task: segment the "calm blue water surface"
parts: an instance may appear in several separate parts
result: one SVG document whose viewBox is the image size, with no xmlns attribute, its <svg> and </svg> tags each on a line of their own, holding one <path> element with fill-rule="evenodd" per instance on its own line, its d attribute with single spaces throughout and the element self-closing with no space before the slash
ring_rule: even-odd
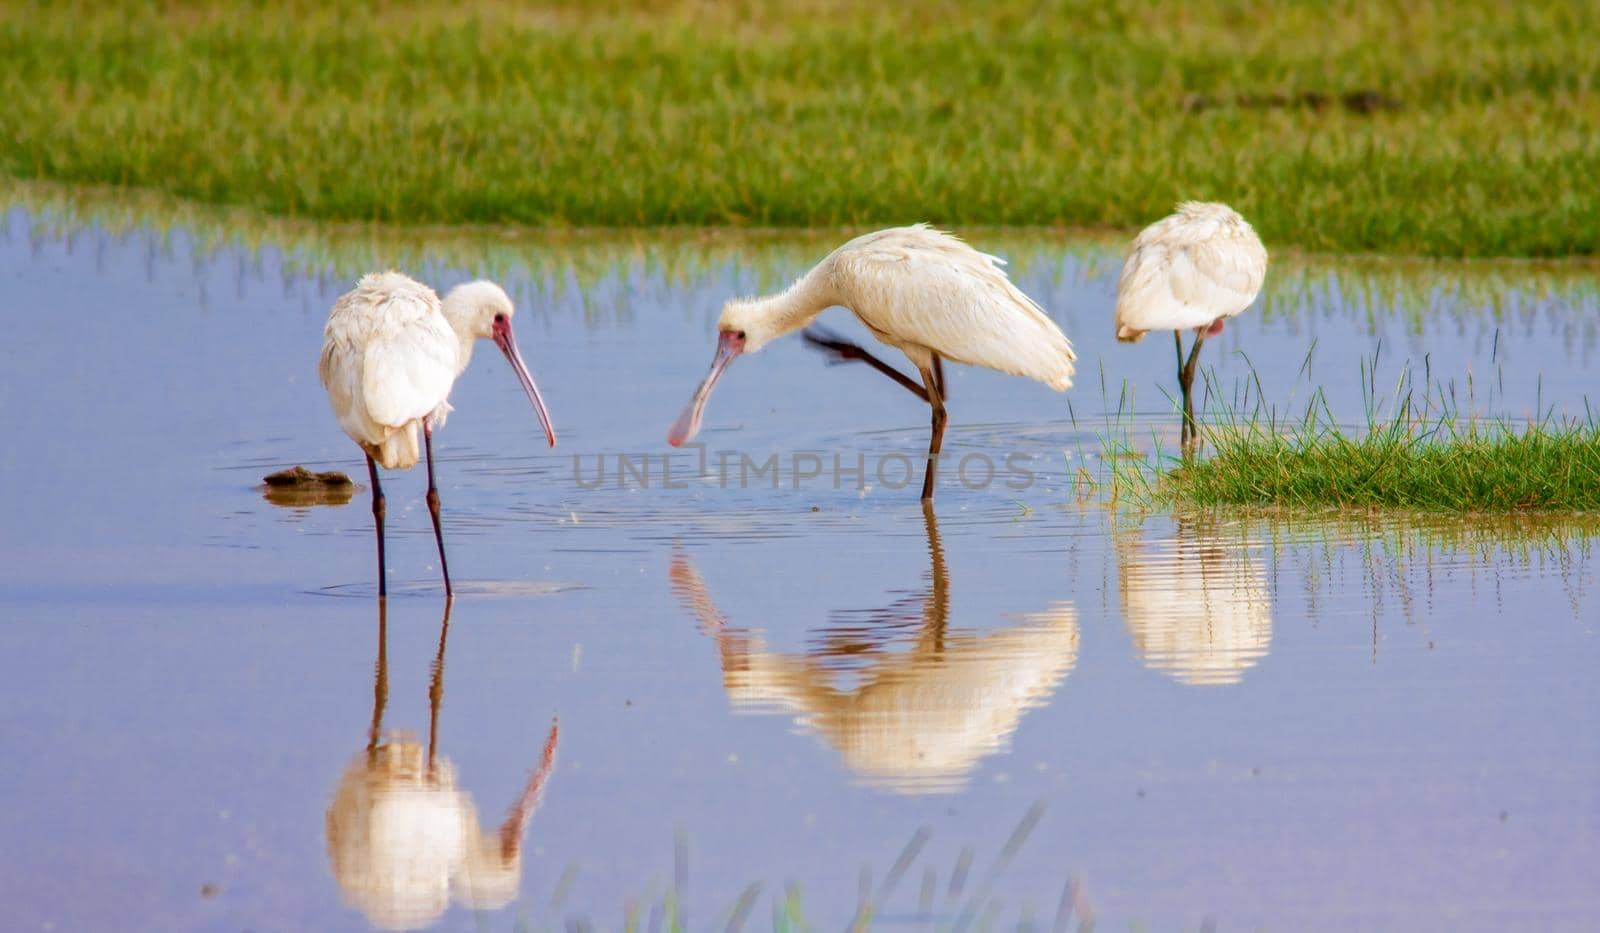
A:
<svg viewBox="0 0 1600 933">
<path fill-rule="evenodd" d="M 689 262 L 624 247 L 599 268 L 567 268 L 559 247 L 502 271 L 519 303 L 518 335 L 562 435 L 550 451 L 504 362 L 486 346 L 454 390 L 455 413 L 437 439 L 447 541 L 460 589 L 446 635 L 421 471 L 387 476 L 391 561 L 379 742 L 369 755 L 380 646 L 366 491 L 341 506 L 279 508 L 258 489 L 263 473 L 296 463 L 363 474 L 357 450 L 337 429 L 315 375 L 325 311 L 354 275 L 277 249 L 199 248 L 185 230 L 107 229 L 13 209 L 0 228 L 0 272 L 9 334 L 0 347 L 0 494 L 6 533 L 0 540 L 0 722 L 13 765 L 1 770 L 0 895 L 13 929 L 615 929 L 663 925 L 671 909 L 689 929 L 766 928 L 791 897 L 810 926 L 837 930 L 866 908 L 879 928 L 1048 928 L 1090 917 L 1102 928 L 1591 929 L 1600 925 L 1600 579 L 1583 527 L 1120 514 L 1074 489 L 1127 385 L 1138 444 L 1175 443 L 1169 341 L 1116 346 L 1110 331 L 1116 257 L 1046 245 L 1018 257 L 1012 273 L 1059 321 L 1080 352 L 1080 384 L 1066 395 L 988 372 L 952 368 L 950 460 L 932 517 L 894 480 L 925 443 L 926 409 L 866 368 L 829 367 L 791 338 L 734 365 L 707 411 L 707 476 L 693 450 L 666 457 L 665 431 L 708 364 L 720 301 L 796 273 L 807 250 L 726 247 Z M 1291 411 L 1321 385 L 1340 419 L 1362 419 L 1362 361 L 1378 356 L 1381 393 L 1409 359 L 1491 414 L 1578 410 L 1598 378 L 1596 293 L 1513 268 L 1485 302 L 1433 284 L 1395 298 L 1330 272 L 1240 318 L 1205 350 L 1221 393 L 1243 385 L 1252 365 L 1268 400 Z M 560 737 L 543 795 L 515 813 L 556 718 Z M 409 266 L 442 287 L 479 271 L 436 257 Z M 777 479 L 738 474 L 776 454 Z"/>
</svg>

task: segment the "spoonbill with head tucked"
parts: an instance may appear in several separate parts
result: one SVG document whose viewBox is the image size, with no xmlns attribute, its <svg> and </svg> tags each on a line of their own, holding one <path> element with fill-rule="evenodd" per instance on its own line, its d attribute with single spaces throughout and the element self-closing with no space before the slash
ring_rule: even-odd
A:
<svg viewBox="0 0 1600 933">
<path fill-rule="evenodd" d="M 1117 340 L 1133 343 L 1152 330 L 1172 330 L 1175 334 L 1183 424 L 1180 444 L 1188 451 L 1198 440 L 1191 393 L 1199 351 L 1206 338 L 1221 333 L 1226 319 L 1242 312 L 1253 303 L 1263 284 L 1268 257 L 1265 248 L 1249 223 L 1225 204 L 1185 201 L 1169 216 L 1145 228 L 1134 241 L 1120 273 L 1115 311 Z M 1180 332 L 1194 328 L 1196 336 L 1186 361 Z"/>
<path fill-rule="evenodd" d="M 419 460 L 418 429 L 422 431 L 428 478 L 427 502 L 432 520 L 447 597 L 453 595 L 442 538 L 439 498 L 434 479 L 431 437 L 452 409 L 447 400 L 455 379 L 467 366 L 477 339 L 490 339 L 502 350 L 533 405 L 552 447 L 556 439 L 548 413 L 515 343 L 511 326 L 514 306 L 501 286 L 480 280 L 455 287 L 441 300 L 432 289 L 396 271 L 366 275 L 334 304 L 326 326 L 319 373 L 341 427 L 364 450 L 372 487 L 372 506 L 377 537 L 380 597 L 386 595 L 384 536 L 385 503 L 377 468 L 408 469 Z"/>
<path fill-rule="evenodd" d="M 718 324 L 718 341 L 712 368 L 667 436 L 675 447 L 697 434 L 706 402 L 718 378 L 738 355 L 754 352 L 772 340 L 806 326 L 826 308 L 840 304 L 853 312 L 878 340 L 905 353 L 921 376 L 921 384 L 859 347 L 820 331 L 807 331 L 806 340 L 841 360 L 864 361 L 931 405 L 933 425 L 921 498 L 931 500 L 947 416 L 943 359 L 1032 378 L 1060 391 L 1071 387 L 1075 355 L 1068 340 L 1040 306 L 1009 281 L 998 258 L 977 251 L 954 236 L 921 224 L 869 233 L 843 244 L 779 295 L 730 301 L 725 306 Z"/>
</svg>

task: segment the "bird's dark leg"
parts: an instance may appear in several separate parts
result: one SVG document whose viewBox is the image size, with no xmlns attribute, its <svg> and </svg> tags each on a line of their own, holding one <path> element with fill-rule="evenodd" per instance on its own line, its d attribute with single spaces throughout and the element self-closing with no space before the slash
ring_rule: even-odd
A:
<svg viewBox="0 0 1600 933">
<path fill-rule="evenodd" d="M 942 399 L 947 401 L 949 397 L 944 371 L 942 364 L 942 357 L 935 355 L 933 369 L 936 378 L 938 389 Z"/>
<path fill-rule="evenodd" d="M 1181 330 L 1174 330 L 1176 349 L 1176 369 L 1181 395 L 1181 401 L 1180 412 L 1187 412 L 1189 405 L 1189 395 L 1183 381 L 1183 371 L 1185 359 L 1181 336 Z M 1181 414 L 1180 450 L 1188 450 L 1189 429 L 1190 423 L 1187 415 Z"/>
<path fill-rule="evenodd" d="M 921 499 L 925 501 L 932 501 L 939 455 L 942 447 L 942 439 L 947 420 L 947 415 L 943 400 L 933 370 L 928 367 L 919 367 L 932 411 L 931 436 L 927 463 Z M 938 355 L 933 355 L 934 365 L 937 365 Z"/>
<path fill-rule="evenodd" d="M 367 748 L 369 762 L 375 759 L 377 749 L 382 733 L 382 720 L 386 704 L 388 688 L 387 681 L 386 646 L 386 598 L 380 597 L 378 604 L 378 646 L 375 670 L 373 715 L 369 729 L 369 742 Z"/>
<path fill-rule="evenodd" d="M 1193 406 L 1193 386 L 1200 349 L 1206 338 L 1205 329 L 1199 329 L 1186 362 L 1182 362 L 1179 371 L 1179 381 L 1182 392 L 1183 418 L 1184 427 L 1182 441 L 1184 454 L 1192 453 L 1199 445 L 1199 434 Z M 1179 357 L 1182 361 L 1181 337 L 1179 337 Z"/>
<path fill-rule="evenodd" d="M 450 612 L 454 600 L 447 598 L 442 619 L 440 638 L 429 687 L 430 719 L 427 761 L 430 772 L 434 765 L 437 747 L 437 736 L 439 711 L 442 704 L 445 651 L 450 621 Z"/>
<path fill-rule="evenodd" d="M 854 343 L 842 339 L 823 328 L 811 327 L 802 332 L 802 337 L 808 344 L 833 356 L 833 362 L 862 361 L 890 378 L 924 401 L 930 401 L 927 392 L 913 380 Z M 939 380 L 942 385 L 942 372 Z"/>
<path fill-rule="evenodd" d="M 376 534 L 379 578 L 379 596 L 381 601 L 386 598 L 386 570 L 384 532 L 384 520 L 386 512 L 386 505 L 380 482 L 376 463 L 369 453 L 366 458 L 369 471 L 369 477 L 372 489 L 372 512 L 374 517 Z"/>
<path fill-rule="evenodd" d="M 428 488 L 426 498 L 433 524 L 447 599 L 453 597 L 453 591 L 450 579 L 442 536 L 440 504 L 440 498 L 436 489 L 431 441 L 431 426 L 427 418 L 423 418 L 423 428 L 427 465 Z"/>
</svg>

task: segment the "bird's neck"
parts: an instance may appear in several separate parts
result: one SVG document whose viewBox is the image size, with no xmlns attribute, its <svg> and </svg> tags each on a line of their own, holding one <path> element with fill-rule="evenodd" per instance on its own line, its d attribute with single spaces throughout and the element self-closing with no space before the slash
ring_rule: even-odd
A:
<svg viewBox="0 0 1600 933">
<path fill-rule="evenodd" d="M 470 361 L 478 336 L 474 331 L 472 309 L 459 305 L 451 299 L 457 296 L 452 291 L 441 303 L 442 313 L 456 337 L 458 346 L 456 370 L 457 377 L 466 369 Z"/>
<path fill-rule="evenodd" d="M 464 372 L 469 363 L 478 338 L 471 334 L 456 330 L 456 335 L 458 342 L 458 348 L 456 370 L 457 377 Z"/>
<path fill-rule="evenodd" d="M 825 262 L 809 271 L 782 292 L 754 299 L 750 302 L 752 315 L 765 322 L 766 342 L 804 327 L 825 310 L 839 301 L 832 284 L 832 277 Z"/>
</svg>

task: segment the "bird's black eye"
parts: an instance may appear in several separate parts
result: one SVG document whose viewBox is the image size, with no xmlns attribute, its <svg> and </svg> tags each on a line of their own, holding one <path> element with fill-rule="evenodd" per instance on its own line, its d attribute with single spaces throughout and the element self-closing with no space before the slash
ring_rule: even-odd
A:
<svg viewBox="0 0 1600 933">
<path fill-rule="evenodd" d="M 506 319 L 506 315 L 503 313 L 496 313 L 493 320 L 497 323 L 505 323 Z"/>
<path fill-rule="evenodd" d="M 744 330 L 740 330 L 736 332 L 736 336 L 741 340 L 746 340 L 746 334 Z"/>
</svg>

